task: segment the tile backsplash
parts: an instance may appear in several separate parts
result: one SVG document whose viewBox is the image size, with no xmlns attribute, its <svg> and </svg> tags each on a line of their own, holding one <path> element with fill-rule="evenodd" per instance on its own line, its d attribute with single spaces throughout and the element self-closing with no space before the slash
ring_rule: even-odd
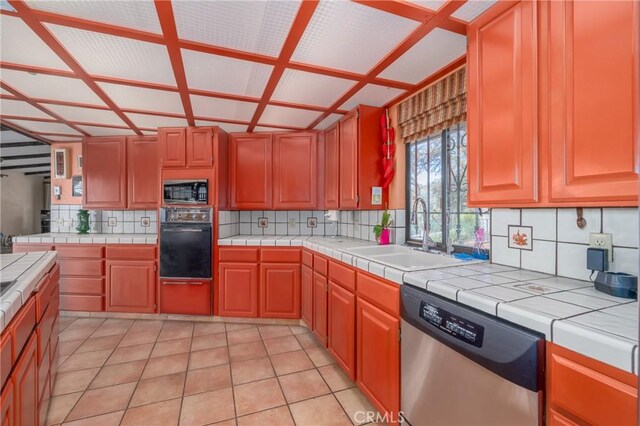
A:
<svg viewBox="0 0 640 426">
<path fill-rule="evenodd" d="M 577 213 L 575 208 L 561 208 L 559 209 L 492 209 L 491 214 L 491 254 L 493 263 L 517 267 L 540 272 L 584 280 L 588 280 L 591 273 L 586 267 L 586 254 L 590 233 L 595 232 L 611 233 L 613 237 L 613 261 L 610 265 L 610 271 L 639 275 L 638 226 L 638 208 L 585 208 L 582 213 L 587 225 L 582 230 L 576 225 Z M 510 248 L 509 226 L 513 229 L 528 229 L 531 249 L 521 249 L 512 243 Z M 528 244 L 522 246 L 529 248 Z"/>
<path fill-rule="evenodd" d="M 90 224 L 90 233 L 117 234 L 157 234 L 157 210 L 89 210 Z M 77 214 L 81 206 L 77 205 L 51 205 L 51 233 L 76 233 L 75 229 L 78 223 Z"/>
<path fill-rule="evenodd" d="M 326 236 L 343 236 L 374 241 L 373 226 L 381 221 L 382 211 L 338 211 L 338 221 L 330 221 L 325 218 L 326 211 L 220 211 L 218 220 L 219 224 L 219 238 L 225 238 L 237 235 Z M 391 243 L 403 244 L 405 240 L 404 210 L 390 210 L 392 218 L 391 233 Z"/>
</svg>

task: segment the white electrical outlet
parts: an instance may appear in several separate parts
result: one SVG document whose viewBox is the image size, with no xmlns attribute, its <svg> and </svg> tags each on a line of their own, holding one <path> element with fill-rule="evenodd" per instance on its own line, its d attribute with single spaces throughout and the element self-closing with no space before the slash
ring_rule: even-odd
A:
<svg viewBox="0 0 640 426">
<path fill-rule="evenodd" d="M 613 253 L 612 246 L 613 248 L 612 239 L 612 233 L 589 233 L 589 243 L 590 247 L 599 248 L 608 250 L 608 257 L 609 263 L 613 263 Z"/>
</svg>

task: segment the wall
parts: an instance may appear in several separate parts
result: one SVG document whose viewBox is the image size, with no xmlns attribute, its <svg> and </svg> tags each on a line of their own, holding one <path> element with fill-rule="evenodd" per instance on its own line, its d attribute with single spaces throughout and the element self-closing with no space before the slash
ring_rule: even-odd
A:
<svg viewBox="0 0 640 426">
<path fill-rule="evenodd" d="M 78 167 L 77 160 L 77 156 L 82 154 L 82 144 L 78 142 L 79 143 L 58 143 L 52 144 L 51 149 L 52 176 L 51 183 L 51 204 L 70 205 L 80 205 L 82 202 L 82 197 L 72 197 L 72 176 L 77 175 L 82 175 L 82 169 Z M 68 148 L 68 161 L 71 169 L 69 179 L 53 179 L 54 167 L 54 149 Z M 62 192 L 59 201 L 53 194 L 53 186 L 61 186 Z"/>
<path fill-rule="evenodd" d="M 3 170 L 2 173 L 8 175 L 0 179 L 0 231 L 6 235 L 26 235 L 40 232 L 40 210 L 44 208 L 44 194 L 43 179 L 42 175 L 28 176 L 19 171 Z"/>
<path fill-rule="evenodd" d="M 157 233 L 157 210 L 89 210 L 90 222 L 90 233 L 123 234 L 153 234 Z M 51 205 L 51 232 L 56 233 L 75 233 L 78 224 L 77 217 L 78 211 L 81 206 L 73 204 Z"/>
<path fill-rule="evenodd" d="M 493 209 L 491 213 L 492 222 L 491 231 L 492 262 L 572 278 L 588 280 L 591 273 L 586 267 L 586 251 L 588 246 L 589 232 L 603 232 L 613 234 L 613 262 L 610 266 L 610 271 L 623 272 L 639 275 L 638 228 L 638 208 L 596 208 L 584 209 L 583 216 L 588 223 L 582 231 L 576 224 L 577 215 L 575 207 L 563 209 Z M 522 250 L 508 247 L 508 225 L 531 226 L 532 250 Z"/>
</svg>

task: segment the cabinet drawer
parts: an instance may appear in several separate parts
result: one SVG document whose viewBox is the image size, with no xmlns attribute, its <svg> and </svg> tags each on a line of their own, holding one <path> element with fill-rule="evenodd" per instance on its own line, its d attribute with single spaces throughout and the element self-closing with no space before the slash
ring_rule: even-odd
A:
<svg viewBox="0 0 640 426">
<path fill-rule="evenodd" d="M 303 251 L 302 252 L 302 264 L 307 266 L 311 268 L 313 267 L 313 254 L 310 252 L 306 250 L 305 250 Z"/>
<path fill-rule="evenodd" d="M 60 292 L 65 293 L 79 293 L 91 295 L 100 295 L 104 293 L 104 278 L 71 277 L 66 277 L 60 279 Z"/>
<path fill-rule="evenodd" d="M 58 306 L 56 302 L 53 302 L 46 311 L 43 320 L 39 323 L 37 328 L 38 344 L 38 362 L 40 363 L 45 355 L 44 351 L 49 342 L 52 333 L 53 325 L 54 321 L 56 317 Z"/>
<path fill-rule="evenodd" d="M 22 306 L 22 307 L 18 313 L 11 322 L 11 328 L 13 336 L 13 352 L 15 357 L 18 358 L 20 353 L 28 340 L 36 324 L 36 306 L 34 298 L 30 298 L 26 304 Z"/>
<path fill-rule="evenodd" d="M 36 252 L 47 251 L 51 251 L 54 249 L 53 245 L 46 243 L 14 243 L 12 248 L 12 252 L 15 253 Z"/>
<path fill-rule="evenodd" d="M 114 259 L 133 260 L 156 260 L 156 246 L 154 245 L 147 246 L 147 245 L 134 246 L 120 245 L 111 245 L 106 247 L 106 257 L 110 260 Z"/>
<path fill-rule="evenodd" d="M 59 260 L 61 275 L 65 277 L 72 276 L 102 276 L 104 273 L 104 261 L 100 260 L 72 259 L 61 259 Z"/>
<path fill-rule="evenodd" d="M 12 343 L 13 341 L 11 333 L 7 328 L 0 338 L 0 380 L 1 378 L 0 387 L 4 384 L 8 377 L 12 367 L 15 357 L 12 353 Z"/>
<path fill-rule="evenodd" d="M 348 266 L 342 265 L 333 261 L 329 261 L 329 280 L 353 292 L 357 291 L 356 290 L 356 271 Z"/>
<path fill-rule="evenodd" d="M 259 248 L 239 248 L 219 247 L 219 262 L 253 262 L 257 263 L 259 260 Z"/>
<path fill-rule="evenodd" d="M 37 291 L 35 295 L 36 307 L 36 318 L 37 322 L 40 322 L 51 299 L 52 293 L 52 286 L 51 281 L 49 275 L 45 275 L 36 286 Z"/>
<path fill-rule="evenodd" d="M 188 315 L 210 315 L 211 311 L 211 285 L 210 281 L 203 281 L 193 280 L 185 281 L 168 279 L 161 281 L 160 287 L 160 313 Z"/>
<path fill-rule="evenodd" d="M 48 377 L 50 369 L 50 356 L 51 348 L 48 343 L 43 351 L 43 356 L 37 361 L 39 362 L 38 367 L 38 395 L 42 396 L 45 385 L 49 385 Z"/>
<path fill-rule="evenodd" d="M 380 308 L 385 310 L 390 313 L 397 316 L 399 315 L 399 288 L 394 285 L 375 278 L 364 273 L 358 271 L 357 276 L 357 295 Z"/>
<path fill-rule="evenodd" d="M 301 249 L 297 248 L 263 248 L 261 251 L 261 262 L 276 263 L 301 263 Z"/>
<path fill-rule="evenodd" d="M 315 271 L 326 277 L 328 273 L 328 260 L 318 255 L 314 255 L 313 268 Z"/>
<path fill-rule="evenodd" d="M 99 312 L 104 311 L 103 304 L 103 296 L 74 295 L 68 295 L 64 294 L 60 296 L 60 310 L 67 311 L 82 311 Z"/>
<path fill-rule="evenodd" d="M 59 254 L 59 259 L 78 258 L 100 258 L 104 257 L 104 253 L 105 247 L 101 245 L 85 244 L 62 244 L 56 246 L 56 250 Z"/>
</svg>

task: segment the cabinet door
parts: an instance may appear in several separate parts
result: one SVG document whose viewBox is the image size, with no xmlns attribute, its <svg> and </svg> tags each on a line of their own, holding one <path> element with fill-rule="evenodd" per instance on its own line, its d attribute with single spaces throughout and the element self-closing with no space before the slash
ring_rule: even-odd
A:
<svg viewBox="0 0 640 426">
<path fill-rule="evenodd" d="M 468 32 L 468 135 L 469 205 L 480 206 L 504 203 L 524 203 L 537 201 L 537 118 L 536 25 L 535 2 L 522 1 L 495 17 L 486 15 L 470 25 Z"/>
<path fill-rule="evenodd" d="M 354 208 L 358 207 L 358 125 L 358 121 L 357 110 L 354 110 L 342 119 L 339 124 L 339 206 L 343 209 Z"/>
<path fill-rule="evenodd" d="M 160 157 L 160 161 L 161 167 L 186 167 L 186 128 L 163 128 L 159 129 Z"/>
<path fill-rule="evenodd" d="M 188 128 L 187 133 L 186 143 L 187 165 L 193 167 L 211 167 L 213 163 L 213 132 L 211 128 Z"/>
<path fill-rule="evenodd" d="M 258 264 L 224 263 L 219 263 L 219 312 L 221 316 L 252 317 L 258 317 Z"/>
<path fill-rule="evenodd" d="M 305 265 L 301 265 L 301 316 L 308 328 L 313 330 L 313 272 L 311 268 Z"/>
<path fill-rule="evenodd" d="M 11 426 L 15 424 L 14 395 L 12 382 L 9 380 L 2 391 L 0 398 L 0 402 L 1 410 L 0 414 L 1 418 L 0 425 L 3 426 Z"/>
<path fill-rule="evenodd" d="M 602 202 L 602 205 L 638 204 L 638 154 L 637 150 L 639 105 L 638 42 L 640 3 L 633 1 L 564 1 L 549 3 L 550 13 L 550 151 L 551 199 L 558 202 L 577 201 Z"/>
<path fill-rule="evenodd" d="M 342 288 L 333 282 L 329 282 L 328 311 L 328 349 L 334 356 L 337 362 L 351 379 L 355 380 L 356 365 L 355 364 L 355 347 L 356 299 L 354 294 Z"/>
<path fill-rule="evenodd" d="M 263 264 L 260 265 L 260 309 L 259 316 L 266 318 L 300 318 L 301 300 L 300 264 Z"/>
<path fill-rule="evenodd" d="M 273 176 L 274 193 L 273 208 L 278 209 L 315 209 L 317 204 L 317 137 L 315 132 L 302 132 L 298 133 L 278 134 L 274 135 L 273 153 Z"/>
<path fill-rule="evenodd" d="M 31 337 L 25 346 L 21 355 L 17 362 L 12 375 L 12 380 L 14 389 L 15 425 L 36 425 L 38 422 L 38 393 L 37 378 L 38 374 L 36 333 L 32 333 Z"/>
<path fill-rule="evenodd" d="M 230 147 L 230 165 L 231 207 L 241 209 L 270 209 L 272 205 L 272 138 L 270 134 L 237 134 L 231 136 Z"/>
<path fill-rule="evenodd" d="M 327 278 L 316 272 L 314 272 L 313 283 L 313 331 L 317 338 L 326 346 L 327 342 L 327 295 L 328 289 Z"/>
<path fill-rule="evenodd" d="M 357 358 L 357 384 L 363 392 L 376 406 L 380 412 L 391 412 L 396 413 L 399 409 L 400 382 L 399 339 L 399 320 L 358 297 L 357 302 L 357 344 L 356 348 Z"/>
<path fill-rule="evenodd" d="M 156 286 L 155 261 L 114 261 L 107 260 L 107 282 L 105 310 L 112 312 L 120 312 L 151 313 L 155 312 L 155 292 Z"/>
<path fill-rule="evenodd" d="M 340 168 L 339 163 L 339 123 L 333 126 L 326 130 L 324 144 L 325 155 L 324 192 L 324 209 L 339 209 L 339 172 Z"/>
<path fill-rule="evenodd" d="M 126 137 L 90 137 L 83 140 L 83 208 L 118 208 L 123 209 L 127 207 Z"/>
<path fill-rule="evenodd" d="M 158 145 L 156 137 L 129 137 L 127 141 L 128 199 L 128 207 L 138 209 L 154 209 L 158 207 L 159 203 L 159 176 Z"/>
</svg>

